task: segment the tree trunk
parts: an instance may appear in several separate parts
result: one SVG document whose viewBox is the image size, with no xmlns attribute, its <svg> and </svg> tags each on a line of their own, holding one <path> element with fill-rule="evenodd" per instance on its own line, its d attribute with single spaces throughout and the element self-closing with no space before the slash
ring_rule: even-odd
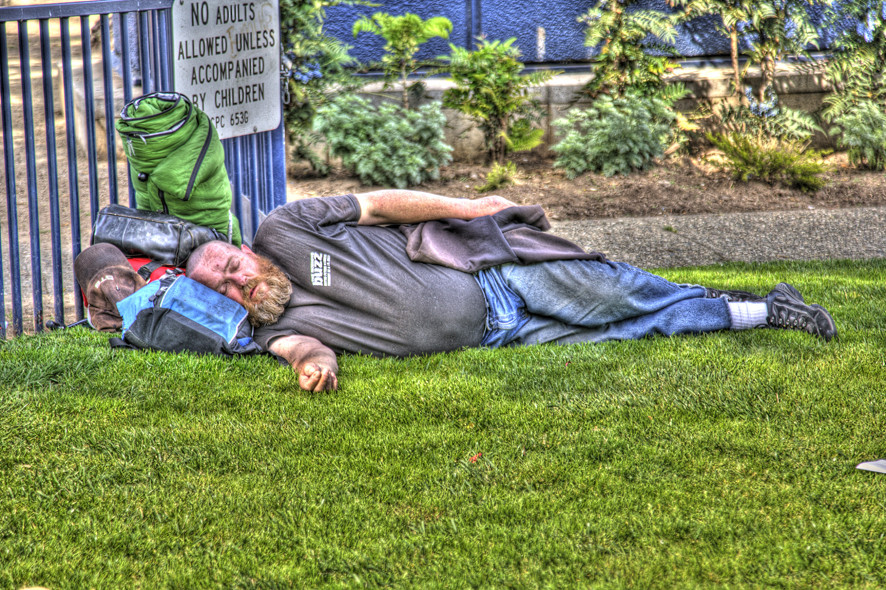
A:
<svg viewBox="0 0 886 590">
<path fill-rule="evenodd" d="M 402 95 L 402 105 L 405 110 L 408 110 L 409 106 L 407 84 L 407 75 L 405 65 L 401 66 Z"/>
<path fill-rule="evenodd" d="M 766 102 L 766 90 L 774 84 L 775 70 L 775 61 L 773 57 L 768 56 L 763 59 L 761 66 L 761 71 L 762 75 L 761 80 L 761 84 L 759 90 L 759 101 L 762 103 Z"/>
<path fill-rule="evenodd" d="M 499 164 L 503 164 L 507 148 L 507 143 L 508 121 L 506 117 L 502 117 L 499 121 L 500 132 L 496 139 L 496 148 L 495 161 Z"/>
<path fill-rule="evenodd" d="M 742 102 L 743 91 L 739 61 L 738 35 L 738 31 L 735 26 L 730 29 L 730 50 L 733 73 L 733 95 Z"/>
</svg>

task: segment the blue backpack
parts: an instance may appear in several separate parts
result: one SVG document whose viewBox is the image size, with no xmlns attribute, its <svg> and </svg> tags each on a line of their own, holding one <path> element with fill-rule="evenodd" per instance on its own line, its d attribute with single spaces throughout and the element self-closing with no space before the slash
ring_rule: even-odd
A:
<svg viewBox="0 0 886 590">
<path fill-rule="evenodd" d="M 110 346 L 175 352 L 188 351 L 200 354 L 211 354 L 229 356 L 261 353 L 262 349 L 252 338 L 252 326 L 248 322 L 246 310 L 236 302 L 185 276 L 169 273 L 165 277 L 151 282 L 116 304 L 123 321 L 122 338 L 111 339 Z"/>
</svg>

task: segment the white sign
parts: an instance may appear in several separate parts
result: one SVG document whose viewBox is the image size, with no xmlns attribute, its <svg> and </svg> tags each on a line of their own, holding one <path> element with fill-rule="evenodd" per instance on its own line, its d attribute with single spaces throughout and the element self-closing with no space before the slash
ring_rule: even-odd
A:
<svg viewBox="0 0 886 590">
<path fill-rule="evenodd" d="M 238 2 L 227 2 L 223 0 L 176 0 L 173 5 L 174 83 L 176 92 L 183 94 L 210 117 L 221 139 L 276 129 L 280 125 L 281 114 L 279 0 L 254 0 Z"/>
</svg>

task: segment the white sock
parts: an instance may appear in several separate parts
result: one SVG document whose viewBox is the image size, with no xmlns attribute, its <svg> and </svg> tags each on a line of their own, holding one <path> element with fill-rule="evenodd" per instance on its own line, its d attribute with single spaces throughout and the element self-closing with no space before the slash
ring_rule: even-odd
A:
<svg viewBox="0 0 886 590">
<path fill-rule="evenodd" d="M 764 302 L 729 302 L 727 303 L 732 323 L 731 330 L 742 330 L 754 328 L 766 325 L 767 311 L 767 304 Z"/>
</svg>

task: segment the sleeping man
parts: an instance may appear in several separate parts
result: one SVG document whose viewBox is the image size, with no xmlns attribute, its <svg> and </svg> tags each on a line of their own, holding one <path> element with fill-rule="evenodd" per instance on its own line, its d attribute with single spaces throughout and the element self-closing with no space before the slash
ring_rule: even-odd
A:
<svg viewBox="0 0 886 590">
<path fill-rule="evenodd" d="M 386 190 L 291 202 L 272 211 L 258 228 L 252 248 L 211 241 L 197 249 L 188 260 L 186 275 L 244 305 L 255 328 L 255 339 L 267 350 L 286 360 L 298 374 L 300 388 L 311 391 L 333 390 L 338 387 L 336 354 L 345 352 L 404 357 L 465 348 L 636 339 L 656 334 L 665 336 L 755 328 L 797 329 L 827 340 L 837 335 L 833 319 L 821 305 L 808 305 L 794 287 L 780 282 L 767 296 L 674 283 L 627 264 L 610 261 L 603 254 L 583 252 L 578 246 L 544 231 L 550 226 L 539 207 L 519 207 L 496 195 L 468 201 L 409 190 Z"/>
</svg>

